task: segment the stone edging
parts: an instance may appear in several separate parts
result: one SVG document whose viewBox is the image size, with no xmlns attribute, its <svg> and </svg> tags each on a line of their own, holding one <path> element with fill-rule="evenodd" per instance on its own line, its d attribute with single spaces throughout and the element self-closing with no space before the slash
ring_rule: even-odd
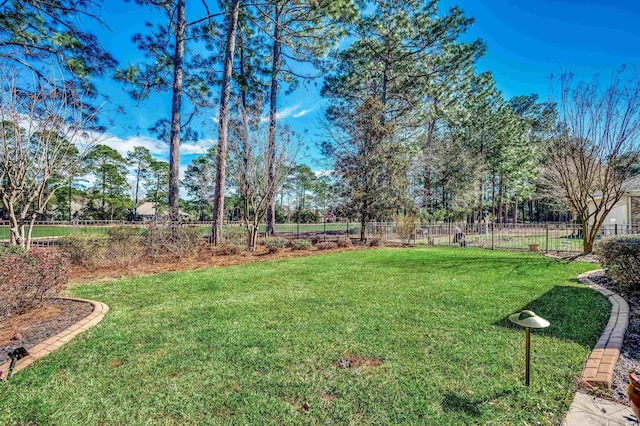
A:
<svg viewBox="0 0 640 426">
<path fill-rule="evenodd" d="M 77 335 L 86 330 L 96 325 L 102 320 L 109 310 L 108 306 L 101 302 L 84 299 L 68 297 L 61 297 L 64 299 L 90 303 L 93 305 L 93 311 L 87 316 L 59 333 L 28 349 L 29 355 L 18 361 L 14 369 L 14 374 L 23 369 L 52 352 L 71 340 Z M 11 361 L 8 361 L 0 366 L 0 372 L 2 372 L 2 377 L 5 377 L 10 365 Z"/>
<path fill-rule="evenodd" d="M 629 307 L 626 301 L 619 295 L 593 282 L 589 277 L 596 273 L 602 272 L 602 270 L 596 270 L 580 274 L 577 279 L 591 288 L 599 292 L 609 299 L 612 305 L 610 319 L 601 336 L 588 359 L 582 374 L 582 380 L 592 386 L 602 388 L 610 389 L 613 379 L 613 375 L 614 369 L 619 357 L 629 319 Z"/>
</svg>

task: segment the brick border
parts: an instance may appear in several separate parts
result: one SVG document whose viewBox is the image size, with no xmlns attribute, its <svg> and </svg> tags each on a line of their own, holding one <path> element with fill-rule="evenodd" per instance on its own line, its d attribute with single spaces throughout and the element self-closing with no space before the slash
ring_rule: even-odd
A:
<svg viewBox="0 0 640 426">
<path fill-rule="evenodd" d="M 579 275 L 577 279 L 591 288 L 599 292 L 609 299 L 612 306 L 609 321 L 588 359 L 585 367 L 582 373 L 582 380 L 592 386 L 602 388 L 610 389 L 613 379 L 613 375 L 614 369 L 619 357 L 629 319 L 629 307 L 626 301 L 619 295 L 593 282 L 589 277 L 594 274 L 604 271 L 600 270 L 590 271 Z"/>
<path fill-rule="evenodd" d="M 93 305 L 93 310 L 89 315 L 57 334 L 43 341 L 28 349 L 29 355 L 17 362 L 16 366 L 14 370 L 14 374 L 27 367 L 33 363 L 59 348 L 66 343 L 82 332 L 94 326 L 100 322 L 109 311 L 109 307 L 102 302 L 84 299 L 69 297 L 61 297 L 61 299 L 71 300 L 90 303 Z M 11 361 L 8 361 L 0 366 L 0 372 L 3 372 L 2 377 L 5 377 L 10 365 Z"/>
</svg>

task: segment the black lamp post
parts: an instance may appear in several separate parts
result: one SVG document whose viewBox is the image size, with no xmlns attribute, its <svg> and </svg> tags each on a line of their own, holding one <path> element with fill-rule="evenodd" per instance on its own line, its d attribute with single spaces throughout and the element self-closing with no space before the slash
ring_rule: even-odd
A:
<svg viewBox="0 0 640 426">
<path fill-rule="evenodd" d="M 524 311 L 510 315 L 509 320 L 518 325 L 525 327 L 526 340 L 525 373 L 525 382 L 526 386 L 529 386 L 530 380 L 530 328 L 545 328 L 550 325 L 549 321 L 536 315 L 533 311 L 525 310 Z"/>
<path fill-rule="evenodd" d="M 7 376 L 5 380 L 9 380 L 11 377 L 17 361 L 29 355 L 28 351 L 24 347 L 20 347 L 12 351 L 7 354 L 11 360 L 10 366 L 7 372 Z"/>
</svg>

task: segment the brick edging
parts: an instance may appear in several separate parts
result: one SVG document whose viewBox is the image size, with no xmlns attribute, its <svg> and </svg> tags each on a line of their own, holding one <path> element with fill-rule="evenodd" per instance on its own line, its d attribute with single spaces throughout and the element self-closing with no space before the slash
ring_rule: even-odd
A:
<svg viewBox="0 0 640 426">
<path fill-rule="evenodd" d="M 582 373 L 582 380 L 592 386 L 602 388 L 610 389 L 613 379 L 614 368 L 619 358 L 626 330 L 629 320 L 629 307 L 626 301 L 619 295 L 597 284 L 589 278 L 591 275 L 602 272 L 602 270 L 596 270 L 580 274 L 577 279 L 607 297 L 612 305 L 610 318 L 608 323 L 588 359 L 585 367 Z"/>
<path fill-rule="evenodd" d="M 14 374 L 23 369 L 57 349 L 74 338 L 75 336 L 99 323 L 109 311 L 109 307 L 102 302 L 84 299 L 69 297 L 61 297 L 61 299 L 71 300 L 90 303 L 94 306 L 91 313 L 79 321 L 57 334 L 43 341 L 28 349 L 29 355 L 18 361 L 13 372 Z M 0 366 L 1 377 L 5 378 L 11 362 L 12 361 L 8 361 Z"/>
</svg>

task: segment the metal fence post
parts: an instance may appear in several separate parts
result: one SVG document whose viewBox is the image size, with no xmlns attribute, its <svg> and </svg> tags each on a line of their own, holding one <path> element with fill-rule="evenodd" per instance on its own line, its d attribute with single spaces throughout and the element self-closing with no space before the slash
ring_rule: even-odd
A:
<svg viewBox="0 0 640 426">
<path fill-rule="evenodd" d="M 545 248 L 545 252 L 548 253 L 549 249 L 549 224 L 547 223 L 545 227 L 546 231 L 546 237 Z"/>
<path fill-rule="evenodd" d="M 323 241 L 327 242 L 326 241 L 326 221 L 324 221 L 323 224 Z"/>
<path fill-rule="evenodd" d="M 492 222 L 491 225 L 491 250 L 494 250 L 494 239 L 495 223 Z"/>
<path fill-rule="evenodd" d="M 614 224 L 614 229 L 615 235 L 618 235 L 618 224 L 616 224 L 618 223 Z"/>
<path fill-rule="evenodd" d="M 296 239 L 299 239 L 300 237 L 299 238 L 300 224 L 298 220 L 297 223 L 297 228 L 296 235 Z"/>
<path fill-rule="evenodd" d="M 451 244 L 451 222 L 449 219 L 448 226 L 448 245 L 450 248 Z"/>
</svg>

